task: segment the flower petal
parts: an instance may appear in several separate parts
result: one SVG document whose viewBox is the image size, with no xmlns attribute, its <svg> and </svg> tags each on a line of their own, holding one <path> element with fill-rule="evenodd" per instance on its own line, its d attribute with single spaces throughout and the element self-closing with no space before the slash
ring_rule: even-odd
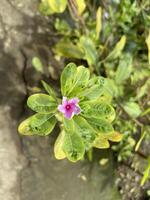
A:
<svg viewBox="0 0 150 200">
<path fill-rule="evenodd" d="M 72 98 L 72 99 L 67 102 L 73 104 L 78 104 L 79 103 L 79 99 L 76 97 L 74 98 Z"/>
<path fill-rule="evenodd" d="M 68 103 L 67 97 L 63 97 L 62 104 L 64 106 L 66 106 Z"/>
<path fill-rule="evenodd" d="M 78 115 L 81 111 L 80 107 L 76 106 L 75 106 L 74 110 L 74 114 Z"/>
<path fill-rule="evenodd" d="M 64 114 L 67 119 L 71 119 L 73 115 L 74 114 L 70 111 L 66 111 L 65 114 Z"/>
<path fill-rule="evenodd" d="M 63 113 L 65 113 L 65 109 L 63 105 L 59 104 L 61 105 L 58 105 L 58 110 Z"/>
</svg>

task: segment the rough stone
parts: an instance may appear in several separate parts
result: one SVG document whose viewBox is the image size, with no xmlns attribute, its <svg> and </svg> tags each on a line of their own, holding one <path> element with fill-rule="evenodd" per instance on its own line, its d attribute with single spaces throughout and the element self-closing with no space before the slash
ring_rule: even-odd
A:
<svg viewBox="0 0 150 200">
<path fill-rule="evenodd" d="M 15 121 L 11 118 L 9 114 L 9 109 L 11 109 L 7 106 L 3 107 L 4 106 L 0 106 L 0 164 L 0 199 L 7 200 L 20 200 L 20 173 L 26 163 L 26 160 L 21 151 L 20 143 L 19 139 L 16 134 L 16 121 Z"/>
</svg>

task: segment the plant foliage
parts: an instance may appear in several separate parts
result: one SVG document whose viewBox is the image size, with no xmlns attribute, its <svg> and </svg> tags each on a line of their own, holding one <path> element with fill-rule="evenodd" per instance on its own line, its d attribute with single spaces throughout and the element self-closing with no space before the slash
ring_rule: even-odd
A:
<svg viewBox="0 0 150 200">
<path fill-rule="evenodd" d="M 54 148 L 55 156 L 58 160 L 67 157 L 70 161 L 75 162 L 84 158 L 85 152 L 89 151 L 92 147 L 101 148 L 109 148 L 109 141 L 113 141 L 117 142 L 121 140 L 121 135 L 115 131 L 112 125 L 112 122 L 115 118 L 115 110 L 107 100 L 108 92 L 106 92 L 105 87 L 107 80 L 102 77 L 98 76 L 90 77 L 90 73 L 88 69 L 82 66 L 77 66 L 73 63 L 69 63 L 64 69 L 61 75 L 61 90 L 62 96 L 65 96 L 70 99 L 73 97 L 77 97 L 80 101 L 79 104 L 81 111 L 79 115 L 74 116 L 70 119 L 66 119 L 63 114 L 58 111 L 58 106 L 61 100 L 57 96 L 52 88 L 48 84 L 43 81 L 42 82 L 43 85 L 48 94 L 44 94 L 40 93 L 31 95 L 28 99 L 27 102 L 28 107 L 37 113 L 35 114 L 24 121 L 20 124 L 18 130 L 20 134 L 26 135 L 30 135 L 45 136 L 50 134 L 56 125 L 57 119 L 61 119 L 61 132 L 56 140 Z"/>
<path fill-rule="evenodd" d="M 105 110 L 106 104 L 112 100 L 112 103 L 116 109 L 116 118 L 114 122 L 114 127 L 120 132 L 124 134 L 123 140 L 119 144 L 112 147 L 113 150 L 117 152 L 118 160 L 121 161 L 126 159 L 134 154 L 134 150 L 138 137 L 142 134 L 143 128 L 148 127 L 145 130 L 144 135 L 149 135 L 149 126 L 150 103 L 149 99 L 150 83 L 150 16 L 150 4 L 148 0 L 141 0 L 143 1 L 134 0 L 92 1 L 78 1 L 69 0 L 65 6 L 64 13 L 70 17 L 66 19 L 58 14 L 55 18 L 54 28 L 60 36 L 58 41 L 53 48 L 53 51 L 58 58 L 65 58 L 65 61 L 72 59 L 79 63 L 85 63 L 92 73 L 93 72 L 98 75 L 106 77 L 107 81 L 104 88 L 105 92 L 104 101 L 104 106 L 102 110 L 98 104 L 93 107 L 92 102 L 84 107 L 83 108 L 82 117 L 93 116 L 93 112 L 98 108 L 96 114 L 98 116 Z M 98 97 L 102 91 L 97 85 L 98 77 L 94 77 L 87 83 L 91 89 L 89 90 L 80 91 L 81 96 L 84 95 L 88 101 Z M 110 146 L 107 140 L 103 139 L 103 144 L 102 139 L 94 142 L 96 146 Z M 49 5 L 46 10 L 42 9 L 44 15 L 51 15 L 53 12 L 47 12 Z M 90 110 L 90 105 L 95 109 Z M 60 13 L 60 9 L 57 9 L 57 13 Z M 111 119 L 113 115 L 106 117 Z M 43 3 L 40 4 L 44 7 Z"/>
</svg>

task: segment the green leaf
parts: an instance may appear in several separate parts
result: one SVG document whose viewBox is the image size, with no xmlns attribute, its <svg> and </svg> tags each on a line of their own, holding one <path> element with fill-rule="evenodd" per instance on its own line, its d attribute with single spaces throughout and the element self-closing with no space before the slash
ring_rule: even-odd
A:
<svg viewBox="0 0 150 200">
<path fill-rule="evenodd" d="M 80 38 L 80 42 L 79 44 L 84 51 L 85 55 L 84 55 L 83 59 L 87 60 L 89 67 L 91 67 L 95 65 L 96 65 L 97 61 L 97 55 L 96 51 L 97 53 L 95 46 L 93 42 L 89 37 L 83 36 Z"/>
<path fill-rule="evenodd" d="M 34 135 L 45 136 L 51 133 L 53 129 L 55 126 L 56 122 L 56 118 L 50 114 L 38 114 L 40 113 L 36 114 L 23 121 L 19 126 L 18 129 L 19 133 L 23 135 Z"/>
<path fill-rule="evenodd" d="M 51 86 L 46 83 L 46 82 L 42 80 L 41 82 L 44 88 L 50 96 L 51 96 L 55 99 L 57 99 L 56 96 L 55 92 Z"/>
<path fill-rule="evenodd" d="M 31 95 L 29 98 L 28 97 L 27 104 L 33 111 L 43 114 L 53 113 L 56 112 L 57 108 L 57 105 L 55 101 L 51 96 L 44 94 L 33 94 L 35 95 Z"/>
<path fill-rule="evenodd" d="M 82 59 L 84 56 L 84 51 L 75 44 L 73 44 L 71 40 L 64 38 L 60 40 L 55 46 L 53 50 L 55 54 L 68 58 Z"/>
<path fill-rule="evenodd" d="M 146 94 L 148 93 L 150 86 L 150 79 L 147 79 L 143 86 L 141 86 L 138 90 L 138 92 L 136 96 L 136 100 L 141 98 Z"/>
<path fill-rule="evenodd" d="M 122 105 L 124 109 L 129 115 L 130 116 L 133 118 L 137 118 L 141 113 L 142 112 L 138 104 L 134 102 L 127 102 L 123 104 Z"/>
<path fill-rule="evenodd" d="M 84 86 L 85 87 L 86 86 L 88 82 L 90 77 L 90 73 L 88 68 L 86 68 L 83 66 L 79 66 L 77 69 L 77 73 L 74 79 L 74 84 L 75 86 L 73 87 L 83 87 Z"/>
<path fill-rule="evenodd" d="M 75 162 L 83 158 L 85 151 L 85 146 L 81 137 L 77 132 L 73 119 L 69 120 L 68 121 L 65 117 L 64 119 L 64 130 L 65 132 L 64 137 L 63 148 L 62 148 L 67 157 L 70 161 Z"/>
<path fill-rule="evenodd" d="M 54 114 L 42 114 L 38 113 L 34 115 L 33 115 L 30 122 L 31 127 L 35 128 L 36 127 L 41 126 L 47 121 L 54 116 L 52 115 Z"/>
<path fill-rule="evenodd" d="M 65 132 L 66 131 L 69 132 L 71 132 L 75 130 L 75 128 L 74 124 L 73 119 L 71 119 L 69 120 L 64 117 L 63 119 Z"/>
<path fill-rule="evenodd" d="M 94 77 L 89 80 L 86 88 L 84 88 L 84 90 L 80 92 L 80 94 L 78 96 L 85 99 L 86 100 L 92 100 L 96 99 L 102 95 L 104 91 L 104 84 L 105 80 L 104 78 L 99 76 L 100 77 L 96 77 L 96 76 Z"/>
<path fill-rule="evenodd" d="M 79 160 L 83 159 L 85 151 L 85 147 L 81 137 L 76 133 L 72 130 L 72 132 L 66 132 L 65 130 L 65 133 L 63 145 L 63 150 L 66 155 L 67 158 L 72 162 L 77 162 Z"/>
<path fill-rule="evenodd" d="M 88 122 L 92 127 L 98 134 L 98 135 L 101 134 L 106 135 L 104 134 L 109 134 L 114 132 L 114 130 L 112 126 L 109 122 L 104 119 L 102 119 L 90 118 L 90 115 L 89 118 L 87 118 L 86 118 Z"/>
<path fill-rule="evenodd" d="M 73 78 L 73 82 L 72 87 L 68 94 L 73 97 L 77 95 L 78 93 L 79 95 L 81 91 L 85 89 L 84 88 L 87 86 L 90 76 L 90 74 L 89 69 L 86 68 L 82 66 L 78 66 L 80 67 L 77 67 L 77 72 L 74 76 Z"/>
<path fill-rule="evenodd" d="M 144 116 L 150 113 L 150 107 L 146 108 L 142 113 L 141 116 Z"/>
<path fill-rule="evenodd" d="M 34 115 L 31 119 L 30 124 L 32 131 L 36 132 L 35 133 L 35 135 L 45 136 L 51 133 L 53 129 L 55 126 L 56 122 L 56 118 L 51 114 L 42 114 L 38 113 Z"/>
<path fill-rule="evenodd" d="M 88 88 L 90 88 L 92 86 L 99 85 L 99 87 L 103 87 L 105 83 L 106 78 L 105 80 L 105 78 L 101 76 L 97 76 L 93 75 L 91 79 L 89 80 L 88 84 Z"/>
<path fill-rule="evenodd" d="M 121 55 L 122 51 L 124 48 L 126 41 L 126 37 L 124 34 L 119 41 L 115 46 L 114 48 L 106 58 L 105 61 L 108 60 L 106 61 L 111 60 L 115 59 Z"/>
<path fill-rule="evenodd" d="M 58 136 L 55 142 L 54 147 L 54 152 L 56 159 L 61 160 L 59 159 L 64 159 L 66 156 L 62 149 L 64 141 L 64 137 L 65 133 L 63 129 L 60 134 Z"/>
<path fill-rule="evenodd" d="M 62 73 L 61 78 L 61 87 L 62 95 L 65 96 L 70 97 L 74 97 L 82 91 L 86 86 L 88 82 L 90 75 L 90 73 L 88 69 L 82 66 L 77 67 L 74 63 L 69 63 L 65 68 Z"/>
<path fill-rule="evenodd" d="M 99 37 L 102 27 L 102 9 L 103 8 L 99 7 L 96 14 L 96 39 L 99 39 Z"/>
<path fill-rule="evenodd" d="M 116 73 L 115 80 L 117 84 L 121 84 L 122 83 L 128 78 L 129 78 L 132 70 L 132 56 L 130 54 L 127 54 L 123 55 L 119 62 L 119 63 Z"/>
<path fill-rule="evenodd" d="M 149 33 L 146 39 L 146 42 L 148 50 L 148 62 L 150 66 L 150 31 L 149 29 Z"/>
<path fill-rule="evenodd" d="M 78 133 L 79 133 L 83 140 L 86 146 L 86 149 L 90 149 L 88 148 L 92 147 L 92 144 L 95 138 L 96 133 L 95 131 L 90 125 L 83 117 L 79 116 L 75 116 L 74 115 L 73 120 L 75 124 L 75 128 Z"/>
<path fill-rule="evenodd" d="M 119 93 L 118 88 L 114 80 L 112 79 L 107 78 L 105 81 L 104 87 L 102 88 L 104 88 L 104 92 L 107 97 L 107 102 L 110 98 L 110 101 L 111 103 L 112 97 L 118 97 Z"/>
<path fill-rule="evenodd" d="M 76 77 L 77 70 L 77 66 L 73 63 L 69 63 L 64 69 L 61 75 L 61 88 L 62 96 L 67 96 L 68 92 L 72 88 L 73 84 L 73 80 L 75 75 Z"/>
<path fill-rule="evenodd" d="M 32 64 L 36 70 L 37 71 L 43 73 L 44 72 L 43 67 L 43 65 L 41 61 L 38 57 L 33 57 L 32 62 Z"/>
<path fill-rule="evenodd" d="M 57 13 L 61 13 L 65 11 L 64 10 L 66 9 L 67 4 L 67 0 L 48 0 L 49 5 L 53 12 Z"/>
<path fill-rule="evenodd" d="M 86 100 L 91 100 L 96 99 L 102 95 L 103 93 L 103 88 L 98 85 L 94 85 L 92 86 L 88 88 L 88 87 L 83 90 L 83 92 L 82 90 L 78 96 L 81 98 L 84 98 L 84 102 Z"/>
<path fill-rule="evenodd" d="M 61 34 L 65 36 L 69 36 L 70 35 L 72 30 L 70 26 L 67 22 L 67 21 L 64 20 L 59 18 L 56 18 L 54 25 L 56 30 Z M 63 41 L 62 39 L 61 41 Z M 65 46 L 64 47 L 65 49 Z"/>
<path fill-rule="evenodd" d="M 104 119 L 110 122 L 112 122 L 115 118 L 115 111 L 112 106 L 106 103 L 105 103 L 98 101 L 89 101 L 88 104 L 84 104 L 84 101 L 83 104 L 81 106 L 82 113 L 81 113 L 83 116 L 88 118 L 89 117 L 91 118 Z"/>
</svg>

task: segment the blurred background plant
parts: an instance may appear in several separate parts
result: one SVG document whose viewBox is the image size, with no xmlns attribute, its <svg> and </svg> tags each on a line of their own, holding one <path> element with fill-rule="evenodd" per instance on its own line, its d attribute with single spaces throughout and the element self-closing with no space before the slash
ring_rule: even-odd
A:
<svg viewBox="0 0 150 200">
<path fill-rule="evenodd" d="M 116 129 L 124 135 L 123 139 L 121 143 L 112 145 L 112 149 L 115 153 L 116 157 L 119 162 L 128 160 L 133 157 L 134 153 L 139 151 L 141 144 L 145 141 L 150 143 L 150 128 L 149 124 L 150 116 L 150 13 L 150 4 L 149 0 L 111 0 L 100 1 L 96 0 L 92 1 L 76 0 L 43 0 L 39 7 L 40 12 L 47 17 L 48 16 L 53 17 L 54 20 L 53 27 L 55 31 L 57 40 L 53 48 L 54 55 L 57 61 L 67 63 L 71 60 L 78 64 L 83 64 L 89 68 L 92 74 L 93 73 L 109 78 L 107 90 L 111 98 L 116 109 L 117 115 L 114 125 Z M 140 152 L 147 159 L 148 163 L 145 170 L 141 185 L 144 185 L 145 181 L 148 179 L 150 168 L 148 156 Z M 32 64 L 36 67 L 36 62 Z M 38 69 L 42 71 L 40 66 Z"/>
</svg>

